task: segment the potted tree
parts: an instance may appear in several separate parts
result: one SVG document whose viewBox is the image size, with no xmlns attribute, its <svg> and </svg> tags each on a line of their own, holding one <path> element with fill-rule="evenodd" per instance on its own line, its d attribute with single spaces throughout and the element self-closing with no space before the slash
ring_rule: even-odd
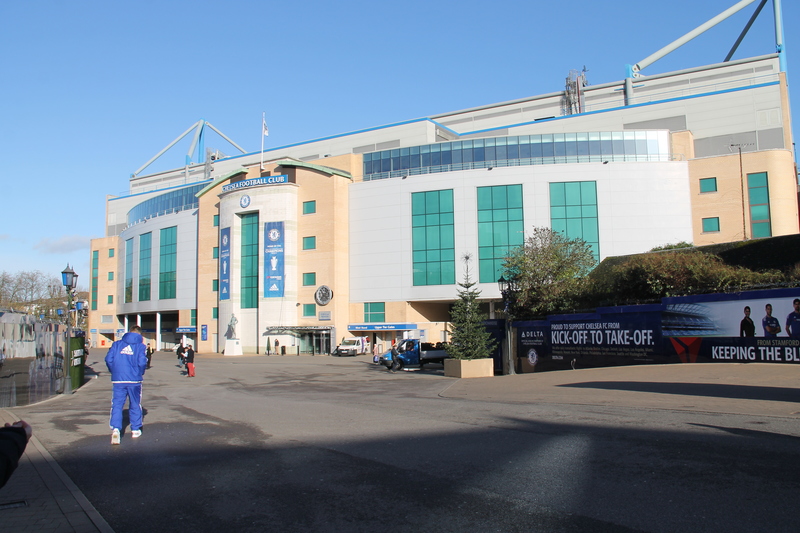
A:
<svg viewBox="0 0 800 533">
<path fill-rule="evenodd" d="M 464 281 L 458 283 L 458 298 L 454 304 L 451 313 L 451 330 L 450 341 L 447 345 L 446 350 L 450 358 L 444 361 L 444 370 L 445 376 L 462 378 L 477 377 L 490 377 L 494 375 L 494 367 L 491 354 L 496 344 L 482 322 L 487 318 L 480 312 L 478 298 L 482 292 L 475 287 L 476 283 L 471 280 L 470 267 L 471 256 L 468 252 L 462 258 L 465 265 Z"/>
</svg>

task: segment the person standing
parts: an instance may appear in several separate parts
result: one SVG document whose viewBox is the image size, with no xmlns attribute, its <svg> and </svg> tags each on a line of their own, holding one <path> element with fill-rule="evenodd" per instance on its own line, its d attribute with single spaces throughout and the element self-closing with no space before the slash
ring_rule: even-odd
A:
<svg viewBox="0 0 800 533">
<path fill-rule="evenodd" d="M 793 301 L 793 311 L 788 314 L 786 321 L 786 329 L 787 335 L 793 338 L 800 338 L 800 299 L 795 298 Z"/>
<path fill-rule="evenodd" d="M 191 345 L 188 345 L 184 353 L 185 363 L 186 361 L 187 375 L 189 377 L 195 377 L 195 370 L 194 359 L 195 353 Z"/>
<path fill-rule="evenodd" d="M 26 446 L 32 435 L 32 427 L 26 422 L 21 420 L 12 424 L 6 423 L 3 428 L 0 428 L 0 487 L 4 486 L 18 465 L 20 459 L 25 450 Z"/>
<path fill-rule="evenodd" d="M 181 342 L 176 351 L 179 362 L 178 367 L 183 366 L 185 363 L 185 347 L 182 342 Z"/>
<path fill-rule="evenodd" d="M 754 322 L 750 317 L 751 310 L 749 306 L 744 306 L 744 317 L 740 323 L 740 337 L 755 337 L 755 326 Z"/>
<path fill-rule="evenodd" d="M 112 403 L 110 419 L 110 426 L 112 430 L 111 444 L 116 445 L 120 444 L 122 424 L 122 412 L 126 399 L 128 400 L 130 425 L 133 439 L 141 436 L 143 424 L 141 402 L 142 383 L 147 364 L 146 350 L 141 333 L 141 328 L 135 324 L 120 340 L 113 343 L 105 358 L 105 362 L 111 375 L 112 385 Z"/>
<path fill-rule="evenodd" d="M 147 364 L 146 368 L 149 369 L 151 368 L 151 362 L 153 351 L 150 344 L 148 343 L 146 347 L 146 350 Z"/>
<path fill-rule="evenodd" d="M 764 331 L 764 336 L 770 338 L 774 338 L 781 332 L 781 328 L 779 322 L 776 318 L 772 316 L 772 308 L 771 304 L 766 304 L 765 308 L 766 316 L 762 320 L 762 324 Z"/>
</svg>

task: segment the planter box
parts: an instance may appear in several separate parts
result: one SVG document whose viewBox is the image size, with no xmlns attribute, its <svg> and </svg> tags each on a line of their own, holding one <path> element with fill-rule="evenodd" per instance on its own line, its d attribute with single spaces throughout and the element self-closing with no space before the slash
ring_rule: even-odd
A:
<svg viewBox="0 0 800 533">
<path fill-rule="evenodd" d="M 453 359 L 444 359 L 444 375 L 447 377 L 466 378 L 485 377 L 494 377 L 494 361 L 489 357 L 484 359 L 463 360 Z"/>
</svg>

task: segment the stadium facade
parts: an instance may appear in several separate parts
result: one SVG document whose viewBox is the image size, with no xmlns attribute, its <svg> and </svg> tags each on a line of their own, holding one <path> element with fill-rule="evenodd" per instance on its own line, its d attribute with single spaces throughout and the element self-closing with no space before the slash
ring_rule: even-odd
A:
<svg viewBox="0 0 800 533">
<path fill-rule="evenodd" d="M 285 350 L 289 353 L 329 353 L 341 337 L 364 336 L 382 346 L 403 335 L 434 342 L 446 341 L 450 307 L 464 273 L 463 255 L 471 254 L 472 273 L 492 314 L 500 309 L 499 268 L 509 247 L 519 245 L 533 226 L 547 226 L 590 243 L 597 259 L 646 251 L 656 246 L 683 241 L 700 245 L 799 233 L 798 192 L 786 76 L 779 53 L 595 86 L 585 86 L 580 75 L 570 77 L 563 91 L 387 125 L 243 155 L 210 157 L 206 162 L 156 174 L 132 176 L 129 194 L 107 199 L 106 237 L 92 240 L 90 334 L 94 346 L 106 346 L 133 322 L 141 324 L 148 339 L 161 349 L 187 337 L 200 352 L 263 353 Z"/>
</svg>

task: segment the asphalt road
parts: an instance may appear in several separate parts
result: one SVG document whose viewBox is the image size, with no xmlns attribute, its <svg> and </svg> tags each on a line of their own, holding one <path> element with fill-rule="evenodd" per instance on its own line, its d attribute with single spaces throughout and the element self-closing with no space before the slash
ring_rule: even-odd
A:
<svg viewBox="0 0 800 533">
<path fill-rule="evenodd" d="M 686 365 L 569 371 L 469 380 L 446 379 L 436 365 L 422 372 L 389 373 L 366 358 L 197 356 L 197 378 L 183 376 L 172 353 L 157 353 L 144 387 L 145 426 L 142 438 L 133 440 L 127 429 L 119 447 L 109 445 L 110 381 L 101 362 L 104 352 L 93 350 L 88 362 L 102 374 L 73 395 L 12 411 L 35 426 L 35 434 L 116 532 L 205 531 L 442 532 L 765 531 L 800 532 L 800 366 L 736 365 Z"/>
</svg>

